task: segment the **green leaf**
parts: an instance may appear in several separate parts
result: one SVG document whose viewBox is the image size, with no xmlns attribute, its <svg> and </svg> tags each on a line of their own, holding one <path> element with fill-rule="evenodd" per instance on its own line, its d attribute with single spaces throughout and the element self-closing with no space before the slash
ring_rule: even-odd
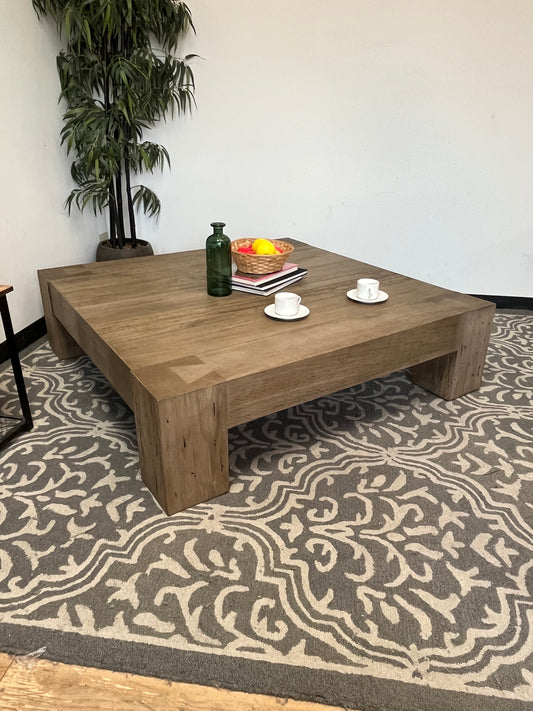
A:
<svg viewBox="0 0 533 711">
<path fill-rule="evenodd" d="M 87 43 L 90 50 L 92 47 L 91 29 L 87 18 L 85 18 L 84 21 L 85 36 L 87 40 Z"/>
</svg>

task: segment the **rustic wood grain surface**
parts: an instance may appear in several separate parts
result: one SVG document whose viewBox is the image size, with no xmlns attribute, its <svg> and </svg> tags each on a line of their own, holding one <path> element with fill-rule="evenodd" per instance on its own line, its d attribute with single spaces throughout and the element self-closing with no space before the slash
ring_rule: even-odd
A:
<svg viewBox="0 0 533 711">
<path fill-rule="evenodd" d="M 0 708 L 4 711 L 61 711 L 67 708 L 73 711 L 178 711 L 298 711 L 342 711 L 335 707 L 283 698 L 229 691 L 210 687 L 172 682 L 164 680 L 91 668 L 56 663 L 45 660 L 14 659 L 5 654 L 0 654 Z"/>
</svg>

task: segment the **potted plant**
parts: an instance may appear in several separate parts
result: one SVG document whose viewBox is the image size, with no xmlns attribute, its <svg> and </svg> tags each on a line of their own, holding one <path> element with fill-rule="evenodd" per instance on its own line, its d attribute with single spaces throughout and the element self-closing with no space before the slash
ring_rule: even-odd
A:
<svg viewBox="0 0 533 711">
<path fill-rule="evenodd" d="M 144 139 L 144 132 L 166 116 L 191 110 L 194 99 L 194 78 L 189 63 L 194 54 L 181 59 L 175 56 L 179 40 L 193 27 L 190 10 L 185 3 L 176 0 L 31 0 L 38 16 L 48 16 L 54 21 L 64 45 L 57 58 L 62 98 L 66 103 L 61 141 L 75 157 L 71 167 L 72 177 L 76 185 L 65 202 L 69 212 L 74 204 L 82 211 L 90 204 L 95 213 L 108 211 L 109 239 L 98 247 L 97 259 L 153 254 L 151 247 L 137 237 L 135 209 L 141 209 L 149 216 L 158 217 L 161 205 L 157 195 L 145 185 L 132 183 L 132 177 L 144 171 L 152 172 L 170 164 L 169 154 L 163 146 Z"/>
</svg>

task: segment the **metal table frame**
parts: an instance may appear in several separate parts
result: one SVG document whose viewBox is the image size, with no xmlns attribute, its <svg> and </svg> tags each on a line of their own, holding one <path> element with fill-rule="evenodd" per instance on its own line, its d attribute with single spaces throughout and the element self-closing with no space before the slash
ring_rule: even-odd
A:
<svg viewBox="0 0 533 711">
<path fill-rule="evenodd" d="M 6 339 L 6 343 L 16 385 L 21 409 L 22 417 L 7 416 L 0 413 L 0 446 L 8 441 L 20 431 L 27 431 L 31 430 L 33 426 L 33 422 L 19 357 L 8 304 L 7 299 L 7 294 L 13 290 L 12 286 L 0 285 L 0 311 Z"/>
</svg>

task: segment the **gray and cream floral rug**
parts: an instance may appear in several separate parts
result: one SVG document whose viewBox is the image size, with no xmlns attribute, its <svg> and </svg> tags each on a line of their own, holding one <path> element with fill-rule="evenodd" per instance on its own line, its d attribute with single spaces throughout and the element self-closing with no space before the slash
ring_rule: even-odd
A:
<svg viewBox="0 0 533 711">
<path fill-rule="evenodd" d="M 45 646 L 45 658 L 249 691 L 306 699 L 367 711 L 410 711 L 460 709 L 525 710 L 533 700 L 533 530 L 533 316 L 496 315 L 482 389 L 450 403 L 412 385 L 404 371 L 266 417 L 230 430 L 231 490 L 227 495 L 167 518 L 140 480 L 133 415 L 87 358 L 59 362 L 45 342 L 29 353 L 22 362 L 35 420 L 34 429 L 10 442 L 0 453 L 0 651 L 24 655 Z M 17 409 L 9 370 L 0 373 L 0 407 L 12 415 Z"/>
</svg>

